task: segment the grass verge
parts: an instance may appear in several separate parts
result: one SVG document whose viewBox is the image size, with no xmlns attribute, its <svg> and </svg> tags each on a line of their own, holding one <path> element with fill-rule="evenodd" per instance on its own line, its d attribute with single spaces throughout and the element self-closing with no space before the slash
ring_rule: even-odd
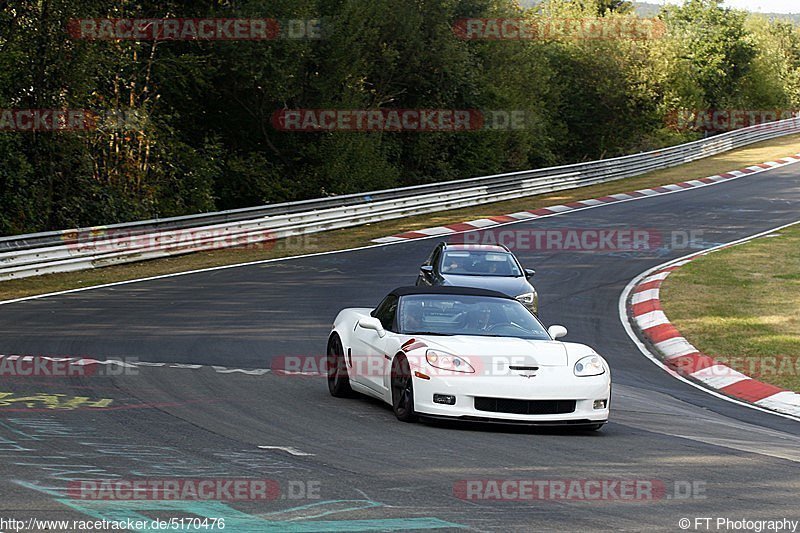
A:
<svg viewBox="0 0 800 533">
<path fill-rule="evenodd" d="M 700 351 L 716 358 L 750 377 L 800 393 L 800 223 L 762 238 L 700 257 L 673 272 L 662 286 L 660 296 L 664 311 L 678 330 Z"/>
<path fill-rule="evenodd" d="M 251 249 L 241 248 L 212 251 L 70 273 L 64 273 L 0 282 L 0 300 L 4 300 L 102 284 L 226 265 L 369 245 L 372 239 L 412 230 L 532 209 L 700 178 L 794 154 L 800 152 L 800 134 L 763 142 L 677 167 L 653 172 L 632 178 L 564 191 L 383 222 L 279 241 L 267 249 Z"/>
</svg>

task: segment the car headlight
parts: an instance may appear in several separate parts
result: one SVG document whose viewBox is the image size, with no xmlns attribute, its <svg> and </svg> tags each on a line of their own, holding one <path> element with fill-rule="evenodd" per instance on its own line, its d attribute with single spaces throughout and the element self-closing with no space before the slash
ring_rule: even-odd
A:
<svg viewBox="0 0 800 533">
<path fill-rule="evenodd" d="M 535 299 L 535 293 L 533 292 L 529 292 L 516 296 L 516 299 L 522 303 L 525 304 L 529 305 L 534 303 Z"/>
<path fill-rule="evenodd" d="M 436 368 L 450 371 L 468 373 L 475 373 L 474 368 L 465 359 L 448 353 L 431 349 L 426 350 L 426 359 L 429 364 Z"/>
<path fill-rule="evenodd" d="M 600 356 L 596 355 L 591 355 L 580 359 L 575 365 L 574 370 L 574 375 L 581 377 L 601 375 L 606 372 Z"/>
</svg>

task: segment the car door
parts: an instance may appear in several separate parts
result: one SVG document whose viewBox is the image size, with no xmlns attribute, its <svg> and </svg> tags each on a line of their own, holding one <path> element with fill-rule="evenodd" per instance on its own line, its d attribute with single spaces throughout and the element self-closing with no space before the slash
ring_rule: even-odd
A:
<svg viewBox="0 0 800 533">
<path fill-rule="evenodd" d="M 399 299 L 396 295 L 388 295 L 371 314 L 380 321 L 386 333 L 382 338 L 377 331 L 356 327 L 356 334 L 352 349 L 352 364 L 351 377 L 358 382 L 383 395 L 386 390 L 384 376 L 386 374 L 391 354 L 387 353 L 388 348 L 392 343 L 397 327 L 397 311 Z"/>
</svg>

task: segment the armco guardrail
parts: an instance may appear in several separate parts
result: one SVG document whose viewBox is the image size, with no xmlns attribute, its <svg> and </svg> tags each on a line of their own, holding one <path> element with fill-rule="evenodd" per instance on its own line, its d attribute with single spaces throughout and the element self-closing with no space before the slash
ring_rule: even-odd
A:
<svg viewBox="0 0 800 533">
<path fill-rule="evenodd" d="M 659 150 L 605 160 L 409 187 L 164 219 L 0 238 L 0 281 L 52 273 L 73 271 L 226 247 L 263 242 L 285 237 L 359 225 L 367 223 L 539 194 L 625 178 L 693 161 L 757 142 L 793 133 L 800 133 L 800 117 L 737 130 L 694 142 Z"/>
</svg>

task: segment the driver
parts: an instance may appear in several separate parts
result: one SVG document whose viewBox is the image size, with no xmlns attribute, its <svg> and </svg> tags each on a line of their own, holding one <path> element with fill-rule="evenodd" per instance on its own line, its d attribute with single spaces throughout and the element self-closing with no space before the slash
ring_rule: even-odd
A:
<svg viewBox="0 0 800 533">
<path fill-rule="evenodd" d="M 451 257 L 446 264 L 443 269 L 446 272 L 451 272 L 458 271 L 461 267 L 461 265 L 459 264 L 457 259 Z"/>
<path fill-rule="evenodd" d="M 484 331 L 489 329 L 494 325 L 492 309 L 487 304 L 482 304 L 477 309 L 470 312 L 470 328 L 474 330 L 479 330 Z"/>
<path fill-rule="evenodd" d="M 412 332 L 419 331 L 423 324 L 424 311 L 420 302 L 411 302 L 404 307 L 403 317 L 404 319 L 404 330 L 407 332 Z"/>
</svg>

